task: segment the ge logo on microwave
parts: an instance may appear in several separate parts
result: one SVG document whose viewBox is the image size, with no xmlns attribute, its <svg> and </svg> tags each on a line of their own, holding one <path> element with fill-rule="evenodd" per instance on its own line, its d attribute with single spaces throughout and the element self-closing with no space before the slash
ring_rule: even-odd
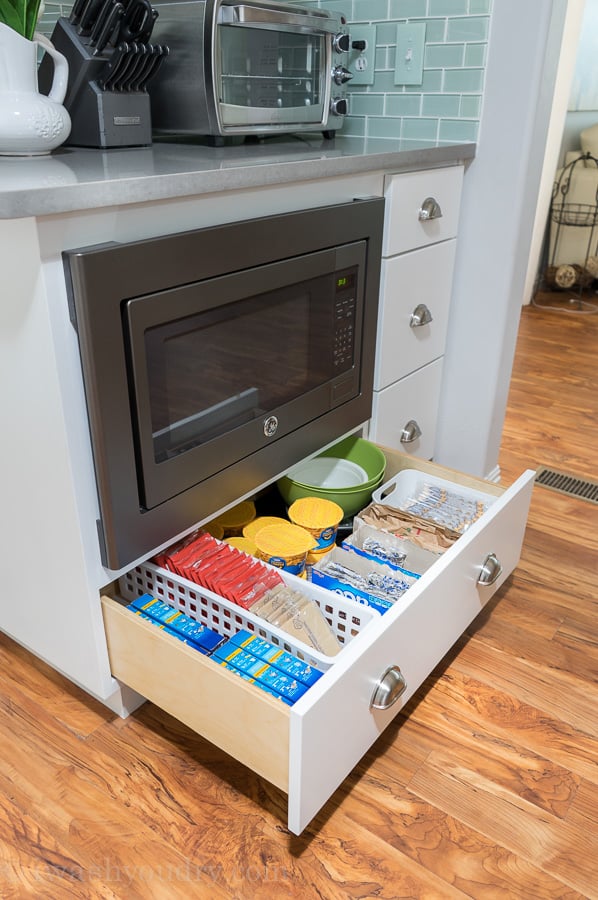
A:
<svg viewBox="0 0 598 900">
<path fill-rule="evenodd" d="M 276 416 L 270 416 L 264 420 L 263 430 L 266 437 L 273 437 L 277 431 L 278 425 L 278 420 Z"/>
</svg>

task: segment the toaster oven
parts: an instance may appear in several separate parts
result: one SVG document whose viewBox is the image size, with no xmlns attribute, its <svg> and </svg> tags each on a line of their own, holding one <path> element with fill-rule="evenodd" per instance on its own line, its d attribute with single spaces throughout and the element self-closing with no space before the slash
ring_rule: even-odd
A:
<svg viewBox="0 0 598 900">
<path fill-rule="evenodd" d="M 306 130 L 320 130 L 329 138 L 340 127 L 348 110 L 346 84 L 352 76 L 343 62 L 352 46 L 344 15 L 320 9 L 303 7 L 280 0 L 159 0 L 155 5 L 158 15 L 153 32 L 156 42 L 170 46 L 169 60 L 151 86 L 151 111 L 153 128 L 155 133 L 209 136 L 218 144 L 228 135 L 265 135 Z"/>
</svg>

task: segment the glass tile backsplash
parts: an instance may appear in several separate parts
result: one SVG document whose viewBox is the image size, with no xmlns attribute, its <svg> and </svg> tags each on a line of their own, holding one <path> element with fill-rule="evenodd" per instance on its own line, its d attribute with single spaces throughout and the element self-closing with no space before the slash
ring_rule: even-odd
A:
<svg viewBox="0 0 598 900">
<path fill-rule="evenodd" d="M 415 138 L 445 142 L 476 141 L 481 111 L 492 0 L 301 0 L 303 4 L 343 12 L 351 25 L 375 25 L 376 45 L 373 57 L 367 54 L 373 63 L 373 83 L 366 85 L 349 84 L 350 112 L 343 126 L 343 134 L 381 138 L 402 139 Z M 421 84 L 395 84 L 398 25 L 424 23 L 426 27 Z"/>
<path fill-rule="evenodd" d="M 298 0 L 303 5 L 311 5 L 342 12 L 351 24 L 375 26 L 375 49 L 367 48 L 368 65 L 373 65 L 372 83 L 364 85 L 349 84 L 350 112 L 343 126 L 343 134 L 392 139 L 423 139 L 449 143 L 475 141 L 477 137 L 482 103 L 488 36 L 493 0 Z M 397 50 L 397 25 L 425 23 L 425 34 L 421 84 L 396 84 L 395 77 Z M 72 3 L 46 0 L 45 10 L 40 21 L 40 30 L 50 37 L 57 17 L 69 13 Z"/>
</svg>

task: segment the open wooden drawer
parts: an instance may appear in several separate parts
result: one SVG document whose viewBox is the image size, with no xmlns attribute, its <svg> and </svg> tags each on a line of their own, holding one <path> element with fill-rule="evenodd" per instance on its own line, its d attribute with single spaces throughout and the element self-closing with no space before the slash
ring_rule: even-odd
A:
<svg viewBox="0 0 598 900">
<path fill-rule="evenodd" d="M 283 704 L 131 613 L 115 598 L 101 598 L 112 673 L 115 677 L 198 732 L 288 794 L 288 828 L 299 835 L 515 567 L 519 559 L 535 472 L 527 471 L 508 489 L 385 449 L 388 479 L 404 468 L 418 470 L 452 481 L 455 485 L 482 491 L 493 501 L 485 513 L 439 558 L 385 615 L 373 618 L 342 650 L 325 675 L 291 708 Z"/>
</svg>

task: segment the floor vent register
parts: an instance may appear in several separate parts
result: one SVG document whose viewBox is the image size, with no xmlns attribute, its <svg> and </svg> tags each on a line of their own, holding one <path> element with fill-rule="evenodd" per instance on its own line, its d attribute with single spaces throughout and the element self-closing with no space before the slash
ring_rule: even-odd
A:
<svg viewBox="0 0 598 900">
<path fill-rule="evenodd" d="M 597 504 L 598 504 L 598 482 L 568 474 L 544 467 L 540 467 L 537 471 L 535 481 L 538 484 L 549 489 Z"/>
</svg>

